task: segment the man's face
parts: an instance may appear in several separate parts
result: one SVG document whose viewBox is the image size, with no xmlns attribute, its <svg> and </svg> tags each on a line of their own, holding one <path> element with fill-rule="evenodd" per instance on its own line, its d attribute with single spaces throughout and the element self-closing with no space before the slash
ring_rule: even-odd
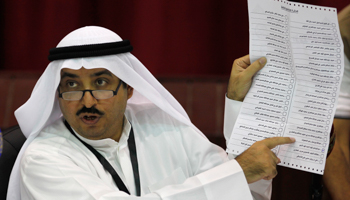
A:
<svg viewBox="0 0 350 200">
<path fill-rule="evenodd" d="M 107 99 L 95 99 L 90 92 L 85 92 L 84 96 L 79 100 L 72 101 L 59 98 L 59 104 L 64 117 L 71 126 L 77 133 L 86 138 L 95 140 L 109 138 L 119 141 L 123 126 L 123 119 L 127 101 L 133 95 L 133 90 L 130 86 L 124 87 L 124 84 L 121 84 L 116 95 Z M 59 91 L 60 93 L 72 91 L 91 90 L 115 90 L 121 80 L 109 71 L 103 68 L 89 69 L 82 68 L 78 70 L 66 69 L 61 69 L 61 79 L 59 87 Z"/>
</svg>

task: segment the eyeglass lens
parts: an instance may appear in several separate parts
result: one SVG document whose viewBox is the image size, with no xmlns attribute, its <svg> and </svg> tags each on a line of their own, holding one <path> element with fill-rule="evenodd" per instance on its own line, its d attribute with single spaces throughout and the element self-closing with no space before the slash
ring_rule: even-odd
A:
<svg viewBox="0 0 350 200">
<path fill-rule="evenodd" d="M 86 91 L 92 93 L 92 96 L 97 99 L 107 99 L 112 97 L 113 95 L 113 91 L 109 90 L 95 90 L 91 91 Z M 70 92 L 66 92 L 62 93 L 62 98 L 66 100 L 80 100 L 83 96 L 85 91 L 74 91 Z"/>
</svg>

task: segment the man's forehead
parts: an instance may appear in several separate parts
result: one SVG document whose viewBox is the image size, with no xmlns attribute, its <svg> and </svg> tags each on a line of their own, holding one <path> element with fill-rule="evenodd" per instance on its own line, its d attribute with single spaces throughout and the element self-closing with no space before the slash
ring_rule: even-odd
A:
<svg viewBox="0 0 350 200">
<path fill-rule="evenodd" d="M 116 77 L 113 73 L 108 70 L 104 68 L 101 68 L 87 69 L 83 67 L 79 69 L 78 70 L 74 69 L 65 68 L 61 69 L 61 79 L 65 77 L 69 77 L 74 78 L 83 77 L 87 76 L 92 77 L 96 76 L 107 75 L 112 77 Z"/>
</svg>

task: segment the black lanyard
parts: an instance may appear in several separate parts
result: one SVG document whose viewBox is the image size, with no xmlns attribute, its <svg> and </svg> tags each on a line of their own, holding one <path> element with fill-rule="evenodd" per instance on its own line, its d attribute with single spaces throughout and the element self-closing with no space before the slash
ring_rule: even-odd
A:
<svg viewBox="0 0 350 200">
<path fill-rule="evenodd" d="M 97 151 L 91 146 L 85 142 L 80 139 L 74 132 L 71 127 L 65 119 L 64 123 L 68 130 L 80 141 L 96 156 L 99 161 L 103 166 L 111 175 L 113 177 L 114 181 L 119 189 L 129 194 L 130 196 L 130 193 L 119 176 L 109 162 Z M 137 157 L 135 141 L 134 135 L 132 127 L 131 128 L 129 136 L 128 143 L 128 144 L 130 155 L 133 171 L 136 188 L 137 197 L 138 196 L 140 196 L 140 181 L 139 174 Z"/>
</svg>

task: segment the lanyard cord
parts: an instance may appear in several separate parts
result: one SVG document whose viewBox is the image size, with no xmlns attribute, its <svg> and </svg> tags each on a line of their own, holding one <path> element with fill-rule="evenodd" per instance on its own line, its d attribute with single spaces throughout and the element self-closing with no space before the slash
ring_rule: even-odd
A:
<svg viewBox="0 0 350 200">
<path fill-rule="evenodd" d="M 129 194 L 130 196 L 130 193 L 121 179 L 117 173 L 108 161 L 97 151 L 91 146 L 85 142 L 80 139 L 74 132 L 71 127 L 65 119 L 64 123 L 68 130 L 94 154 L 105 169 L 106 170 L 110 173 L 114 181 L 119 189 Z M 136 188 L 137 197 L 138 196 L 140 196 L 140 181 L 139 174 L 137 157 L 135 140 L 132 127 L 131 128 L 129 136 L 128 143 L 130 155 L 133 171 Z"/>
</svg>

